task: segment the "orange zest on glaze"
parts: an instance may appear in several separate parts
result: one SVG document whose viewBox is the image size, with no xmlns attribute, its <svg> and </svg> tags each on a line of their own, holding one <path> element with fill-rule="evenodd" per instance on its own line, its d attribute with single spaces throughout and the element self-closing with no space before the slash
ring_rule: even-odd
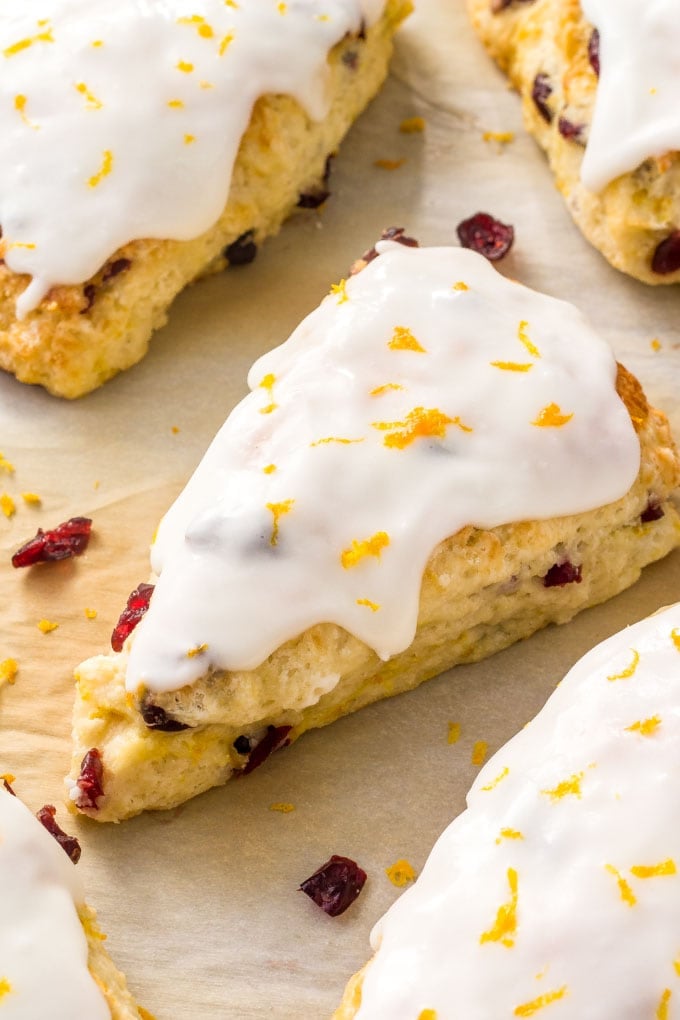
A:
<svg viewBox="0 0 680 1020">
<path fill-rule="evenodd" d="M 369 395 L 374 396 L 379 396 L 383 395 L 387 392 L 392 391 L 404 390 L 404 386 L 396 383 L 388 383 L 372 389 Z"/>
<path fill-rule="evenodd" d="M 490 929 L 482 933 L 480 937 L 480 945 L 489 942 L 499 942 L 508 948 L 513 947 L 515 938 L 517 924 L 518 878 L 516 870 L 508 867 L 507 876 L 511 895 L 509 901 L 498 908 L 494 923 Z"/>
<path fill-rule="evenodd" d="M 360 598 L 356 600 L 356 605 L 363 606 L 369 608 L 374 612 L 380 611 L 381 605 L 367 598 Z"/>
<path fill-rule="evenodd" d="M 180 60 L 176 65 L 176 69 L 184 73 L 191 73 L 194 69 L 194 65 L 190 62 Z"/>
<path fill-rule="evenodd" d="M 630 871 L 636 878 L 645 879 L 655 877 L 676 875 L 677 869 L 674 860 L 670 858 L 657 864 L 651 865 L 635 865 L 631 867 Z"/>
<path fill-rule="evenodd" d="M 633 658 L 629 666 L 628 666 L 620 672 L 608 676 L 607 680 L 612 682 L 632 677 L 636 670 L 640 660 L 640 655 L 635 649 L 631 649 L 633 654 Z"/>
<path fill-rule="evenodd" d="M 0 980 L 0 1000 L 1 1000 L 12 991 L 12 987 L 10 983 L 6 977 L 2 977 Z"/>
<path fill-rule="evenodd" d="M 392 338 L 387 345 L 391 350 L 406 351 L 411 351 L 419 353 L 427 353 L 408 327 L 396 326 L 395 325 Z"/>
<path fill-rule="evenodd" d="M 644 736 L 651 736 L 661 724 L 661 718 L 657 715 L 656 715 L 644 720 L 639 720 L 624 729 L 628 732 L 637 732 Z"/>
<path fill-rule="evenodd" d="M 524 836 L 520 831 L 509 828 L 502 828 L 496 840 L 496 844 L 500 844 L 503 839 L 516 840 L 523 840 Z"/>
<path fill-rule="evenodd" d="M 437 1011 L 433 1009 L 427 1008 L 420 1011 L 417 1020 L 437 1020 Z"/>
<path fill-rule="evenodd" d="M 457 417 L 451 418 L 436 408 L 428 409 L 421 407 L 416 407 L 408 413 L 404 421 L 390 422 L 372 422 L 372 427 L 382 431 L 391 431 L 384 439 L 384 445 L 388 447 L 403 449 L 419 438 L 445 438 L 446 428 L 453 424 L 465 432 L 472 432 L 471 428 L 467 426 Z"/>
<path fill-rule="evenodd" d="M 275 472 L 277 469 L 275 464 L 267 464 L 263 469 L 263 473 L 267 474 L 271 474 Z"/>
<path fill-rule="evenodd" d="M 668 1007 L 671 997 L 671 989 L 664 989 L 661 999 L 657 1008 L 655 1016 L 656 1020 L 668 1020 L 669 1014 Z"/>
<path fill-rule="evenodd" d="M 4 49 L 3 54 L 6 57 L 11 57 L 39 42 L 52 43 L 54 42 L 51 28 L 39 33 L 34 36 L 22 39 Z"/>
<path fill-rule="evenodd" d="M 383 549 L 390 545 L 390 540 L 388 535 L 384 530 L 376 533 L 368 539 L 364 540 L 352 540 L 351 546 L 342 552 L 340 558 L 343 568 L 348 569 L 354 567 L 365 558 L 369 556 L 375 557 L 379 559 Z"/>
<path fill-rule="evenodd" d="M 567 796 L 575 796 L 579 798 L 582 796 L 581 787 L 581 782 L 585 773 L 581 772 L 573 775 L 560 783 L 552 789 L 545 789 L 540 792 L 548 796 L 553 800 L 560 800 Z"/>
<path fill-rule="evenodd" d="M 557 404 L 554 402 L 541 409 L 535 420 L 530 423 L 538 427 L 561 427 L 568 423 L 573 417 L 573 413 L 563 414 L 561 410 Z"/>
<path fill-rule="evenodd" d="M 535 358 L 540 358 L 541 356 L 540 351 L 530 339 L 527 333 L 528 323 L 526 320 L 521 320 L 518 327 L 518 338 L 529 353 L 531 355 Z"/>
<path fill-rule="evenodd" d="M 22 120 L 27 126 L 35 130 L 39 130 L 39 126 L 31 121 L 26 114 L 27 96 L 20 94 L 15 96 L 14 105 Z"/>
<path fill-rule="evenodd" d="M 260 409 L 260 414 L 268 414 L 273 412 L 279 406 L 274 402 L 273 395 L 273 390 L 276 380 L 274 373 L 267 373 L 257 386 L 267 391 L 270 401 L 268 405 Z"/>
<path fill-rule="evenodd" d="M 227 50 L 233 41 L 235 36 L 233 32 L 228 32 L 222 39 L 220 43 L 218 52 L 220 56 L 224 56 Z"/>
<path fill-rule="evenodd" d="M 287 514 L 291 511 L 295 501 L 292 498 L 287 500 L 274 503 L 267 503 L 266 508 L 273 514 L 273 523 L 270 541 L 271 546 L 275 546 L 278 544 L 279 528 L 279 522 L 281 517 Z"/>
<path fill-rule="evenodd" d="M 348 301 L 349 297 L 346 290 L 347 282 L 343 277 L 338 284 L 331 285 L 329 294 L 338 296 L 337 304 L 339 305 Z"/>
<path fill-rule="evenodd" d="M 207 651 L 208 647 L 207 643 L 203 643 L 190 649 L 187 653 L 187 658 L 194 658 L 201 655 Z"/>
<path fill-rule="evenodd" d="M 188 25 L 195 27 L 202 38 L 211 38 L 214 36 L 214 32 L 211 26 L 206 21 L 204 17 L 200 15 L 194 15 L 190 16 L 177 18 L 177 23 Z"/>
<path fill-rule="evenodd" d="M 488 784 L 482 787 L 481 786 L 481 790 L 487 792 L 493 790 L 509 773 L 509 769 L 506 765 L 497 776 Z"/>
<path fill-rule="evenodd" d="M 112 172 L 113 164 L 113 153 L 109 150 L 105 150 L 102 156 L 102 163 L 98 172 L 88 179 L 88 184 L 90 188 L 95 188 Z"/>
<path fill-rule="evenodd" d="M 98 109 L 102 108 L 103 104 L 88 88 L 84 82 L 75 83 L 75 89 L 85 98 L 88 108 L 93 109 Z"/>
<path fill-rule="evenodd" d="M 514 1011 L 513 1015 L 519 1017 L 529 1017 L 533 1016 L 540 1010 L 554 1002 L 563 998 L 567 993 L 567 986 L 563 986 L 553 991 L 545 993 L 533 1000 L 517 1006 Z"/>
<path fill-rule="evenodd" d="M 605 864 L 606 870 L 616 878 L 621 898 L 627 905 L 631 907 L 635 905 L 637 901 L 635 896 L 628 882 L 612 864 Z"/>
<path fill-rule="evenodd" d="M 491 361 L 491 366 L 507 371 L 519 372 L 526 373 L 533 367 L 533 363 L 522 363 L 507 361 Z"/>
<path fill-rule="evenodd" d="M 331 436 L 329 437 L 325 437 L 310 444 L 310 447 L 316 447 L 316 446 L 334 443 L 345 445 L 360 443 L 364 442 L 364 438 L 353 438 L 355 439 L 340 437 L 335 437 Z"/>
<path fill-rule="evenodd" d="M 674 628 L 671 632 L 671 638 L 677 650 L 680 651 L 680 629 Z"/>
<path fill-rule="evenodd" d="M 469 290 L 469 286 L 463 281 L 458 281 L 453 284 L 452 289 L 456 291 L 461 291 L 461 292 Z"/>
</svg>

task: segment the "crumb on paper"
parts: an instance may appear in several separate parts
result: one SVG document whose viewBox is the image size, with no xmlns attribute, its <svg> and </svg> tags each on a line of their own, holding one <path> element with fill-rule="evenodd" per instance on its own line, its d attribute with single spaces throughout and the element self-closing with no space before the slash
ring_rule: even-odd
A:
<svg viewBox="0 0 680 1020">
<path fill-rule="evenodd" d="M 421 133 L 425 130 L 426 124 L 425 119 L 420 116 L 414 116 L 402 120 L 399 126 L 400 133 L 408 134 Z"/>
<path fill-rule="evenodd" d="M 483 740 L 479 740 L 474 743 L 471 758 L 471 763 L 476 766 L 481 766 L 485 761 L 488 751 L 488 743 Z"/>
<path fill-rule="evenodd" d="M 447 742 L 451 745 L 457 743 L 461 734 L 461 724 L 458 722 L 453 722 L 449 721 L 448 726 L 448 731 Z"/>
<path fill-rule="evenodd" d="M 46 619 L 41 619 L 37 625 L 38 629 L 44 634 L 50 633 L 55 630 L 59 627 L 59 623 Z"/>
<path fill-rule="evenodd" d="M 415 870 L 408 860 L 403 859 L 399 859 L 384 871 L 392 884 L 397 887 L 402 887 L 415 880 L 416 874 Z"/>
<path fill-rule="evenodd" d="M 96 479 L 93 484 L 93 489 L 97 490 L 99 488 L 100 484 L 100 483 L 99 479 Z"/>
<path fill-rule="evenodd" d="M 515 133 L 512 131 L 484 131 L 482 137 L 485 142 L 493 142 L 503 146 L 511 143 L 515 140 Z"/>
<path fill-rule="evenodd" d="M 40 496 L 36 493 L 32 492 L 22 492 L 21 497 L 26 504 L 32 506 L 39 506 L 42 504 L 42 500 Z"/>
<path fill-rule="evenodd" d="M 0 662 L 0 688 L 6 683 L 11 685 L 15 683 L 16 678 L 18 671 L 18 664 L 16 660 L 12 658 L 8 658 Z"/>
<path fill-rule="evenodd" d="M 16 512 L 16 506 L 14 501 L 10 495 L 4 492 L 0 497 L 0 509 L 6 518 L 11 519 Z"/>
<path fill-rule="evenodd" d="M 659 339 L 655 337 L 650 342 L 650 346 L 653 351 L 657 352 L 662 349 L 662 345 Z"/>
<path fill-rule="evenodd" d="M 291 803 L 287 802 L 278 802 L 270 804 L 270 810 L 276 812 L 286 814 L 295 811 L 295 805 Z"/>
<path fill-rule="evenodd" d="M 89 620 L 94 620 L 97 616 L 97 610 L 92 608 L 85 608 L 84 613 L 85 617 Z"/>
<path fill-rule="evenodd" d="M 397 170 L 406 162 L 406 158 L 396 159 L 397 160 L 385 159 L 378 159 L 374 161 L 374 166 L 378 168 L 390 171 Z"/>
<path fill-rule="evenodd" d="M 171 431 L 174 436 L 180 432 L 180 428 L 178 426 L 174 425 L 171 427 Z"/>
</svg>

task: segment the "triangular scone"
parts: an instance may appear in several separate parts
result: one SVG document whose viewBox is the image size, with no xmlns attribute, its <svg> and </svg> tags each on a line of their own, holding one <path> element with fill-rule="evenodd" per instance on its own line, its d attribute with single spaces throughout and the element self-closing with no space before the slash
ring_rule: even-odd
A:
<svg viewBox="0 0 680 1020">
<path fill-rule="evenodd" d="M 152 1020 L 149 1014 L 135 1004 L 123 976 L 115 967 L 103 946 L 104 937 L 97 928 L 95 912 L 85 903 L 79 877 L 69 856 L 24 804 L 0 783 L 0 1014 L 4 1020 L 49 1018 L 53 1020 Z M 67 837 L 71 852 L 78 851 L 77 841 Z M 60 838 L 65 835 L 55 826 Z"/>
<path fill-rule="evenodd" d="M 581 659 L 569 672 L 537 717 L 495 755 L 479 774 L 467 798 L 468 807 L 439 838 L 416 884 L 392 906 L 370 936 L 377 955 L 350 983 L 334 1020 L 454 1020 L 491 1020 L 538 1016 L 543 1020 L 672 1020 L 680 999 L 678 920 L 680 913 L 680 828 L 677 821 L 680 779 L 680 603 L 607 639 Z"/>
<path fill-rule="evenodd" d="M 573 307 L 506 280 L 481 257 L 463 249 L 407 247 L 391 241 L 378 244 L 379 255 L 349 281 L 342 281 L 282 346 L 259 360 L 250 372 L 251 393 L 232 413 L 188 485 L 160 525 L 151 560 L 158 579 L 148 612 L 120 653 L 91 659 L 78 668 L 71 800 L 98 820 L 118 820 L 149 808 L 167 808 L 262 762 L 267 754 L 302 734 L 380 698 L 407 690 L 456 663 L 474 661 L 619 592 L 680 541 L 680 524 L 671 497 L 680 468 L 664 415 L 650 408 L 638 384 Z M 138 613 L 143 591 L 130 602 Z"/>
<path fill-rule="evenodd" d="M 662 0 L 652 5 L 641 5 L 634 0 L 466 0 L 471 19 L 484 44 L 520 93 L 526 126 L 545 151 L 568 208 L 584 235 L 616 268 L 649 284 L 680 283 L 680 112 L 676 99 L 680 85 L 677 55 L 680 38 L 680 21 L 675 0 Z"/>
<path fill-rule="evenodd" d="M 386 78 L 395 30 L 411 8 L 410 0 L 301 0 L 289 3 L 201 0 L 195 11 L 182 0 L 140 4 L 138 0 L 42 0 L 39 14 L 22 0 L 4 0 L 0 36 L 4 86 L 10 99 L 0 108 L 0 368 L 63 397 L 74 398 L 88 392 L 144 357 L 153 331 L 164 324 L 173 297 L 199 275 L 254 259 L 258 246 L 297 208 L 318 208 L 328 196 L 329 162 L 350 127 Z"/>
</svg>

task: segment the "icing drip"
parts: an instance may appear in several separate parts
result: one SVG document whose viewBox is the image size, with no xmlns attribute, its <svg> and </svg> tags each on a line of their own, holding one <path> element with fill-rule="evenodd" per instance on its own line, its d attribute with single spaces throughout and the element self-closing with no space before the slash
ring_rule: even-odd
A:
<svg viewBox="0 0 680 1020">
<path fill-rule="evenodd" d="M 263 94 L 288 94 L 298 99 L 315 120 L 326 115 L 327 53 L 346 33 L 378 19 L 383 0 L 290 0 L 286 3 L 251 0 L 242 3 L 220 0 L 69 0 L 21 0 L 18 13 L 3 14 L 0 24 L 0 207 L 5 261 L 12 272 L 30 274 L 32 280 L 16 305 L 19 315 L 33 310 L 54 284 L 75 284 L 88 280 L 121 245 L 138 238 L 192 239 L 216 223 L 226 202 L 233 164 L 255 100 Z"/>
<path fill-rule="evenodd" d="M 479 255 L 457 248 L 412 249 L 383 241 L 378 258 L 327 297 L 282 346 L 257 361 L 248 376 L 252 392 L 233 411 L 185 489 L 162 522 L 152 554 L 153 568 L 160 576 L 151 604 L 132 641 L 127 680 L 128 689 L 175 690 L 204 673 L 209 665 L 231 670 L 254 668 L 281 644 L 319 622 L 334 622 L 362 639 L 385 660 L 409 645 L 415 632 L 422 572 L 435 546 L 467 524 L 485 526 L 586 511 L 621 497 L 633 483 L 639 466 L 639 445 L 626 410 L 615 389 L 616 366 L 610 350 L 573 307 L 504 279 Z M 507 362 L 526 362 L 528 371 L 507 371 Z"/>
<path fill-rule="evenodd" d="M 468 809 L 440 836 L 416 885 L 398 900 L 374 929 L 370 941 L 378 951 L 365 976 L 357 1020 L 412 1020 L 424 1006 L 443 1020 L 465 1015 L 466 1020 L 537 1015 L 563 1020 L 634 1020 L 671 1015 L 680 997 L 677 922 L 680 905 L 680 833 L 675 812 L 680 794 L 680 707 L 677 694 L 680 671 L 680 607 L 679 603 L 605 641 L 577 662 L 537 717 L 493 757 L 481 771 L 468 796 Z M 634 674 L 625 673 L 633 649 L 640 658 Z"/>
<path fill-rule="evenodd" d="M 64 852 L 23 803 L 0 787 L 0 1015 L 3 1020 L 35 1020 L 48 1017 L 52 1020 L 110 1020 L 110 1011 L 87 967 L 88 947 L 75 906 L 84 902 L 76 869 Z"/>
<path fill-rule="evenodd" d="M 582 181 L 590 191 L 599 192 L 621 174 L 634 170 L 646 159 L 680 149 L 680 105 L 677 100 L 680 83 L 680 20 L 677 0 L 614 0 L 580 0 L 584 15 L 600 32 L 600 71 L 594 113 L 581 172 Z"/>
</svg>

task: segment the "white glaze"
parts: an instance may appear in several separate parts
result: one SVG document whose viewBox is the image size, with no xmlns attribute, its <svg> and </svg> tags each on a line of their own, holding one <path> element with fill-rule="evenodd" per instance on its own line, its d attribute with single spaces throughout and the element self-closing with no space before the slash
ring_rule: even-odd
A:
<svg viewBox="0 0 680 1020">
<path fill-rule="evenodd" d="M 589 190 L 597 193 L 621 174 L 634 170 L 646 159 L 680 149 L 680 10 L 677 0 L 580 0 L 584 15 L 600 32 L 600 71 L 594 113 L 581 172 L 582 181 Z"/>
<path fill-rule="evenodd" d="M 378 19 L 384 0 L 250 0 L 162 0 L 25 0 L 12 4 L 5 1 L 0 16 L 0 214 L 8 268 L 34 277 L 16 306 L 21 315 L 34 308 L 53 284 L 74 284 L 89 279 L 121 245 L 138 238 L 193 239 L 216 222 L 226 202 L 234 160 L 255 101 L 263 94 L 282 93 L 297 97 L 313 118 L 321 119 L 327 111 L 327 52 L 347 33 Z"/>
<path fill-rule="evenodd" d="M 561 683 L 540 714 L 483 767 L 468 796 L 468 809 L 440 836 L 419 879 L 375 927 L 370 940 L 379 951 L 366 972 L 358 1020 L 416 1020 L 423 1009 L 435 1009 L 437 1020 L 508 1020 L 515 1016 L 538 1016 L 542 1020 L 675 1020 L 680 1014 L 680 828 L 677 817 L 680 786 L 680 608 L 680 603 L 606 640 L 580 660 Z M 493 929 L 500 906 L 511 901 L 509 868 L 517 874 L 516 930 L 509 937 L 513 946 L 481 936 Z M 563 996 L 532 1012 L 517 1013 L 517 1007 L 564 988 Z M 658 865 L 671 860 L 676 872 L 639 878 L 631 869 Z M 561 784 L 580 774 L 580 792 L 552 796 Z M 659 723 L 646 735 L 631 727 L 656 717 Z M 636 903 L 626 902 L 618 877 L 624 880 Z M 524 838 L 501 837 L 501 830 L 513 830 Z M 667 1012 L 661 1008 L 667 989 Z"/>
<path fill-rule="evenodd" d="M 110 1020 L 110 1011 L 87 967 L 88 946 L 76 909 L 83 902 L 83 895 L 76 869 L 63 850 L 45 830 L 24 804 L 0 787 L 0 1016 L 5 1020 Z"/>
<path fill-rule="evenodd" d="M 379 245 L 382 254 L 346 284 L 346 296 L 330 294 L 283 345 L 257 361 L 248 375 L 252 392 L 233 411 L 186 487 L 161 524 L 152 555 L 153 570 L 161 575 L 148 612 L 133 637 L 127 677 L 128 689 L 174 690 L 203 674 L 209 664 L 232 670 L 254 668 L 282 643 L 318 622 L 335 622 L 355 634 L 386 659 L 407 647 L 415 634 L 422 570 L 437 544 L 469 523 L 484 527 L 530 518 L 544 518 L 588 510 L 623 496 L 634 480 L 639 466 L 639 445 L 625 407 L 616 393 L 614 356 L 574 307 L 507 281 L 478 254 L 454 248 L 410 249 L 388 241 Z M 400 423 L 416 408 L 435 409 L 452 419 L 443 438 L 418 438 L 402 449 L 384 445 L 394 430 L 375 428 L 375 422 Z M 390 542 L 353 565 L 342 566 L 342 552 L 383 532 Z M 558 428 L 533 425 L 540 411 L 553 403 L 574 418 Z M 395 327 L 408 327 L 426 352 L 390 349 Z M 272 545 L 274 514 L 266 506 L 295 501 L 279 519 L 276 545 Z M 526 373 L 493 367 L 493 361 L 529 364 Z M 531 353 L 518 337 L 521 322 L 540 357 Z M 372 396 L 372 390 L 390 383 L 404 387 Z M 259 385 L 268 375 L 276 378 L 271 391 Z M 206 651 L 192 657 L 187 652 L 205 645 Z M 320 442 L 333 436 L 353 443 Z M 460 280 L 470 289 L 453 289 Z"/>
</svg>

